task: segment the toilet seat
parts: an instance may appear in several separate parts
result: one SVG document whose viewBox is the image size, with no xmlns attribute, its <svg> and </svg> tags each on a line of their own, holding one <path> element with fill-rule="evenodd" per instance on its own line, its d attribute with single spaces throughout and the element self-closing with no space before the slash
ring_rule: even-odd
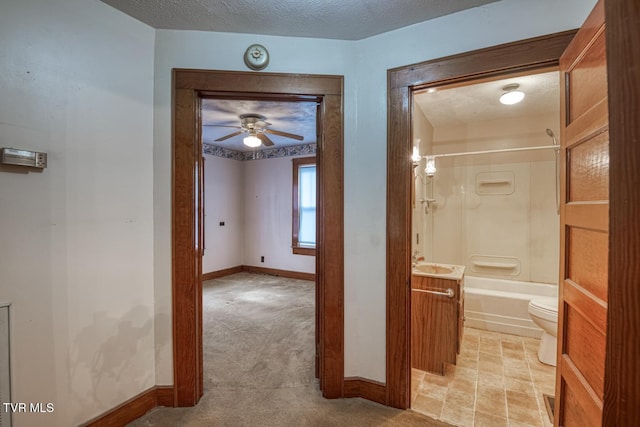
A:
<svg viewBox="0 0 640 427">
<path fill-rule="evenodd" d="M 533 314 L 548 321 L 557 322 L 558 316 L 558 302 L 557 298 L 550 297 L 548 298 L 540 298 L 533 300 L 529 301 L 529 311 Z"/>
</svg>

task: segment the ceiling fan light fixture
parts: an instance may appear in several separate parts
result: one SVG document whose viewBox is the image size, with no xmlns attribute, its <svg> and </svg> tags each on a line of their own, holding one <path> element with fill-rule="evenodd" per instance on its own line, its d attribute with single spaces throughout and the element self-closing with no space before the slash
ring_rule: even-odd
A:
<svg viewBox="0 0 640 427">
<path fill-rule="evenodd" d="M 504 92 L 500 97 L 500 102 L 505 105 L 511 105 L 516 104 L 522 101 L 525 97 L 525 93 L 519 90 L 519 84 L 510 84 L 503 87 Z"/>
<path fill-rule="evenodd" d="M 247 146 L 252 148 L 259 147 L 262 143 L 262 141 L 255 135 L 249 135 L 243 139 L 243 143 Z"/>
</svg>

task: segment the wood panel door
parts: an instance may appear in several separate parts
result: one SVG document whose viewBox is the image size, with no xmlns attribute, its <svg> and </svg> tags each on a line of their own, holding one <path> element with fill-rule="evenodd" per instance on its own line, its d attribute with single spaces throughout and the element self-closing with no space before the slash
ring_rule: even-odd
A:
<svg viewBox="0 0 640 427">
<path fill-rule="evenodd" d="M 560 293 L 559 310 L 558 348 L 555 420 L 557 426 L 601 426 L 604 395 L 608 279 L 609 139 L 604 10 L 604 1 L 600 0 L 560 59 L 561 83 L 561 154 L 562 164 Z"/>
</svg>

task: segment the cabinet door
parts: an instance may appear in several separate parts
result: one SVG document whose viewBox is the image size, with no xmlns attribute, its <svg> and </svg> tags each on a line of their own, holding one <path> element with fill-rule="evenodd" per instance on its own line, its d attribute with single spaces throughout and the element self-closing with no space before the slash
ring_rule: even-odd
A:
<svg viewBox="0 0 640 427">
<path fill-rule="evenodd" d="M 458 335 L 458 293 L 456 281 L 435 279 L 417 276 L 412 291 L 412 367 L 421 370 L 444 374 L 446 363 L 455 364 L 458 347 L 457 339 Z M 453 298 L 428 292 L 429 289 L 444 292 L 448 289 L 452 289 L 455 293 Z"/>
</svg>

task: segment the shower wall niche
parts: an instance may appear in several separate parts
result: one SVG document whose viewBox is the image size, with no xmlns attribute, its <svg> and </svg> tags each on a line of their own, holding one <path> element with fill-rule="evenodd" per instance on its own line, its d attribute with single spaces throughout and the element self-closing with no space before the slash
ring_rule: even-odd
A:
<svg viewBox="0 0 640 427">
<path fill-rule="evenodd" d="M 468 275 L 509 278 L 515 280 L 557 284 L 559 251 L 559 218 L 556 205 L 556 156 L 553 149 L 546 150 L 472 155 L 436 158 L 437 174 L 431 178 L 424 176 L 424 158 L 417 169 L 413 215 L 413 248 L 431 262 L 464 265 Z M 552 145 L 552 140 L 544 130 L 549 127 L 557 134 L 559 117 L 555 112 L 549 114 L 457 124 L 453 126 L 434 128 L 420 110 L 416 109 L 414 116 L 414 143 L 419 144 L 421 155 L 451 153 Z"/>
</svg>

